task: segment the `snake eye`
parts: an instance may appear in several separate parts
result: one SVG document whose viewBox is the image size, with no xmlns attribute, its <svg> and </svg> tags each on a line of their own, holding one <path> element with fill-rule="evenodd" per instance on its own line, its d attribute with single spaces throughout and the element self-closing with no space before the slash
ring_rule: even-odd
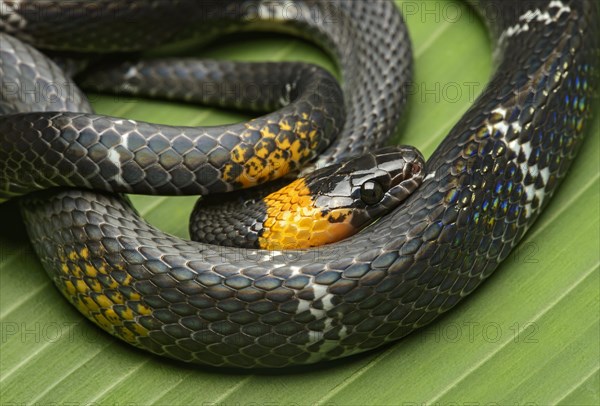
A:
<svg viewBox="0 0 600 406">
<path fill-rule="evenodd" d="M 363 202 L 368 205 L 372 205 L 378 203 L 382 199 L 384 195 L 384 191 L 382 186 L 378 182 L 370 180 L 372 181 L 367 181 L 361 185 L 360 197 Z"/>
</svg>

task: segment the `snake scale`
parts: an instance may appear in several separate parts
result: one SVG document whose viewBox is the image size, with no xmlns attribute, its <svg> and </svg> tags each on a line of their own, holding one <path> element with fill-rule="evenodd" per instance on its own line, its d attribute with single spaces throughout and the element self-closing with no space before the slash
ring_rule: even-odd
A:
<svg viewBox="0 0 600 406">
<path fill-rule="evenodd" d="M 396 209 L 368 229 L 344 241 L 316 249 L 285 251 L 242 250 L 189 242 L 164 234 L 141 219 L 124 199 L 112 193 L 79 189 L 50 190 L 21 197 L 22 211 L 33 246 L 49 275 L 69 300 L 91 320 L 119 338 L 157 354 L 193 363 L 242 367 L 280 367 L 337 358 L 371 349 L 406 335 L 450 309 L 482 283 L 508 255 L 547 204 L 576 155 L 592 111 L 590 106 L 598 85 L 599 7 L 595 0 L 479 1 L 475 5 L 486 21 L 495 43 L 496 69 L 488 85 L 427 161 L 427 174 L 421 186 Z M 341 70 L 346 113 L 341 135 L 316 163 L 322 167 L 339 155 L 353 155 L 381 145 L 396 129 L 411 68 L 407 38 L 400 14 L 390 2 L 296 0 L 283 2 L 252 1 L 207 3 L 153 1 L 150 9 L 102 0 L 94 4 L 110 9 L 110 26 L 101 13 L 80 13 L 54 3 L 1 2 L 3 76 L 10 60 L 31 77 L 52 80 L 61 71 L 30 47 L 8 35 L 14 35 L 40 48 L 135 50 L 136 43 L 150 46 L 186 36 L 209 38 L 220 32 L 259 28 L 292 32 L 313 40 L 330 52 Z M 123 155 L 123 133 L 154 134 L 157 128 L 133 121 L 103 122 L 101 130 L 88 120 L 89 107 L 83 97 L 75 96 L 57 106 L 31 106 L 31 100 L 15 106 L 5 101 L 0 126 L 1 160 L 12 164 L 2 166 L 4 198 L 25 191 L 8 189 L 20 166 L 11 158 L 18 152 L 32 162 L 36 152 L 19 143 L 14 133 L 44 133 L 56 115 L 68 118 L 58 122 L 70 131 L 50 131 L 67 142 L 87 134 L 95 143 L 94 131 L 115 130 L 113 149 Z M 112 173 L 110 184 L 119 186 L 126 172 Z M 147 184 L 147 190 L 178 194 L 177 190 L 158 190 L 159 181 Z M 40 109 L 49 113 L 39 113 L 40 122 L 31 122 L 30 112 Z M 42 19 L 27 18 L 46 4 Z M 326 75 L 320 79 L 335 93 L 335 85 Z M 45 177 L 33 176 L 33 181 L 55 185 Z M 296 6 L 291 19 L 284 5 Z M 59 24 L 62 15 L 68 16 L 71 24 Z M 336 16 L 325 24 L 324 15 Z M 189 24 L 200 19 L 206 24 Z M 334 111 L 339 120 L 344 112 Z"/>
</svg>

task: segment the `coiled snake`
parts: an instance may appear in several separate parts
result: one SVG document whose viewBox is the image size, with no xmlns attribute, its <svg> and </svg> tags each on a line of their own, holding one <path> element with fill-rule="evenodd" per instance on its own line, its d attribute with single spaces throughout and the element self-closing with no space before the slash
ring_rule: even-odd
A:
<svg viewBox="0 0 600 406">
<path fill-rule="evenodd" d="M 135 214 L 127 202 L 113 194 L 79 189 L 51 191 L 24 197 L 21 204 L 29 235 L 45 268 L 65 295 L 88 317 L 115 336 L 155 353 L 185 361 L 215 365 L 279 367 L 341 357 L 373 348 L 412 332 L 451 308 L 489 276 L 531 226 L 566 173 L 579 147 L 598 80 L 599 8 L 594 0 L 516 2 L 489 0 L 477 3 L 496 41 L 497 68 L 486 89 L 430 157 L 424 182 L 401 206 L 362 233 L 326 248 L 288 252 L 228 249 L 180 240 L 154 229 Z M 285 25 L 284 7 L 271 7 L 269 21 L 277 29 L 292 30 L 319 42 L 334 55 L 342 72 L 346 112 L 341 141 L 335 141 L 316 165 L 324 165 L 335 157 L 369 150 L 395 131 L 405 93 L 404 83 L 410 70 L 406 33 L 394 5 L 386 2 L 298 1 L 296 17 Z M 253 28 L 267 2 L 220 2 L 218 9 L 207 3 L 199 9 L 196 2 L 156 2 L 143 18 L 133 19 L 128 12 L 144 12 L 143 8 L 113 5 L 110 28 L 99 13 L 62 13 L 59 6 L 44 11 L 45 20 L 27 19 L 28 2 L 4 2 L 13 13 L 2 16 L 4 30 L 45 49 L 57 47 L 50 40 L 75 47 L 129 48 L 147 38 L 143 25 L 160 25 L 151 39 L 157 43 L 187 35 L 211 36 L 218 31 Z M 35 150 L 16 141 L 60 137 L 58 158 L 80 156 L 63 154 L 76 141 L 98 143 L 93 134 L 114 129 L 111 143 L 94 157 L 112 158 L 105 189 L 129 192 L 126 185 L 124 134 L 155 134 L 156 127 L 124 120 L 114 124 L 71 113 L 39 113 L 37 122 L 28 114 L 4 115 L 0 120 L 1 187 L 7 197 L 23 191 L 7 189 L 20 177 L 14 170 L 35 160 Z M 30 48 L 3 34 L 3 79 L 14 65 L 31 77 L 51 81 L 62 74 Z M 88 112 L 85 100 L 76 97 L 42 110 Z M 156 173 L 147 184 L 148 191 L 175 193 Z M 3 114 L 34 111 L 32 99 L 18 105 L 3 105 Z M 177 150 L 169 141 L 181 136 L 173 131 L 148 149 Z M 51 187 L 62 172 L 24 178 Z M 91 19 L 63 28 L 57 22 L 61 15 Z M 335 23 L 327 24 L 314 16 L 335 13 Z M 178 19 L 175 32 L 163 28 L 171 18 Z M 208 176 L 199 187 L 220 183 Z M 327 76 L 322 78 L 328 90 L 335 87 Z M 207 24 L 186 25 L 186 21 L 206 20 Z M 104 174 L 99 164 L 89 175 Z M 127 147 L 138 137 L 127 135 Z M 355 143 L 368 135 L 371 143 Z M 75 176 L 87 173 L 70 169 Z M 312 159 L 310 151 L 301 160 Z"/>
</svg>

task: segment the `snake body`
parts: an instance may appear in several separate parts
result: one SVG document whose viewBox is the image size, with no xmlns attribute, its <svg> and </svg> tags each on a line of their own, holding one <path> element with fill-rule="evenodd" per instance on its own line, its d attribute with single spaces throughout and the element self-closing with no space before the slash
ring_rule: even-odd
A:
<svg viewBox="0 0 600 406">
<path fill-rule="evenodd" d="M 244 367 L 279 367 L 337 358 L 374 348 L 412 332 L 449 310 L 490 276 L 540 214 L 573 161 L 591 113 L 590 102 L 598 86 L 599 8 L 594 0 L 516 2 L 488 0 L 476 5 L 486 20 L 496 44 L 496 71 L 483 92 L 427 161 L 427 174 L 421 186 L 398 208 L 365 231 L 343 241 L 321 248 L 290 251 L 241 250 L 185 241 L 163 233 L 143 221 L 122 198 L 112 194 L 81 189 L 41 192 L 22 198 L 21 207 L 31 241 L 47 272 L 68 299 L 85 315 L 106 330 L 129 343 L 164 356 L 195 363 Z M 405 93 L 402 83 L 410 67 L 400 15 L 389 2 L 299 1 L 290 2 L 303 12 L 281 28 L 285 17 L 283 3 L 273 8 L 268 24 L 312 38 L 332 53 L 342 72 L 346 114 L 341 141 L 335 141 L 318 162 L 321 166 L 338 156 L 367 150 L 395 131 Z M 109 47 L 136 44 L 142 27 L 120 24 L 133 35 L 125 45 L 100 23 L 100 35 L 81 32 L 54 36 L 60 41 L 86 47 L 99 38 Z M 17 36 L 24 29 L 23 37 L 38 46 L 53 48 L 46 35 L 37 45 L 34 35 L 58 25 L 52 12 L 41 27 L 25 22 L 27 2 L 22 2 L 6 26 Z M 217 24 L 232 30 L 254 25 L 259 19 L 253 10 L 263 10 L 267 2 L 241 2 Z M 184 1 L 162 10 L 164 19 L 177 13 L 177 32 L 158 30 L 167 40 L 188 34 L 183 20 L 192 14 Z M 352 137 L 369 135 L 373 143 L 354 150 Z M 332 24 L 310 17 L 320 10 L 338 16 Z M 3 128 L 28 131 L 36 124 L 16 125 L 3 117 Z M 86 113 L 84 100 L 63 108 Z M 73 28 L 94 27 L 94 20 Z M 127 5 L 116 7 L 127 18 Z M 206 11 L 201 16 L 209 21 L 215 16 Z M 208 23 L 205 34 L 217 32 Z"/>
</svg>

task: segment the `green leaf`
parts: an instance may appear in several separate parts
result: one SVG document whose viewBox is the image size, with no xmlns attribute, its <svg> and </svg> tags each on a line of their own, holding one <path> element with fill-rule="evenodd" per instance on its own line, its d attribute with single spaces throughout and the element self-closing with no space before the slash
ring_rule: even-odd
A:
<svg viewBox="0 0 600 406">
<path fill-rule="evenodd" d="M 0 206 L 1 229 L 0 234 L 0 399 L 2 403 L 39 404 L 75 402 L 79 404 L 270 404 L 464 404 L 599 404 L 599 377 L 599 285 L 600 198 L 599 181 L 600 122 L 598 114 L 570 174 L 541 217 L 512 254 L 483 286 L 456 308 L 430 326 L 402 340 L 367 354 L 329 363 L 269 373 L 261 373 L 191 367 L 158 358 L 130 347 L 96 328 L 62 298 L 40 266 L 30 247 L 14 201 Z M 491 50 L 484 27 L 470 10 L 454 2 L 414 2 L 396 1 L 405 12 L 414 45 L 416 74 L 407 121 L 396 141 L 417 146 L 428 156 L 481 90 L 491 72 Z M 174 103 L 91 95 L 97 112 L 141 120 L 184 125 L 208 125 L 246 119 L 245 114 Z M 274 35 L 244 36 L 221 41 L 205 50 L 190 49 L 187 54 L 204 57 L 245 60 L 303 60 L 318 63 L 332 70 L 332 64 L 322 52 L 302 41 Z M 133 201 L 145 218 L 166 231 L 186 238 L 188 215 L 195 198 L 133 197 Z"/>
</svg>

